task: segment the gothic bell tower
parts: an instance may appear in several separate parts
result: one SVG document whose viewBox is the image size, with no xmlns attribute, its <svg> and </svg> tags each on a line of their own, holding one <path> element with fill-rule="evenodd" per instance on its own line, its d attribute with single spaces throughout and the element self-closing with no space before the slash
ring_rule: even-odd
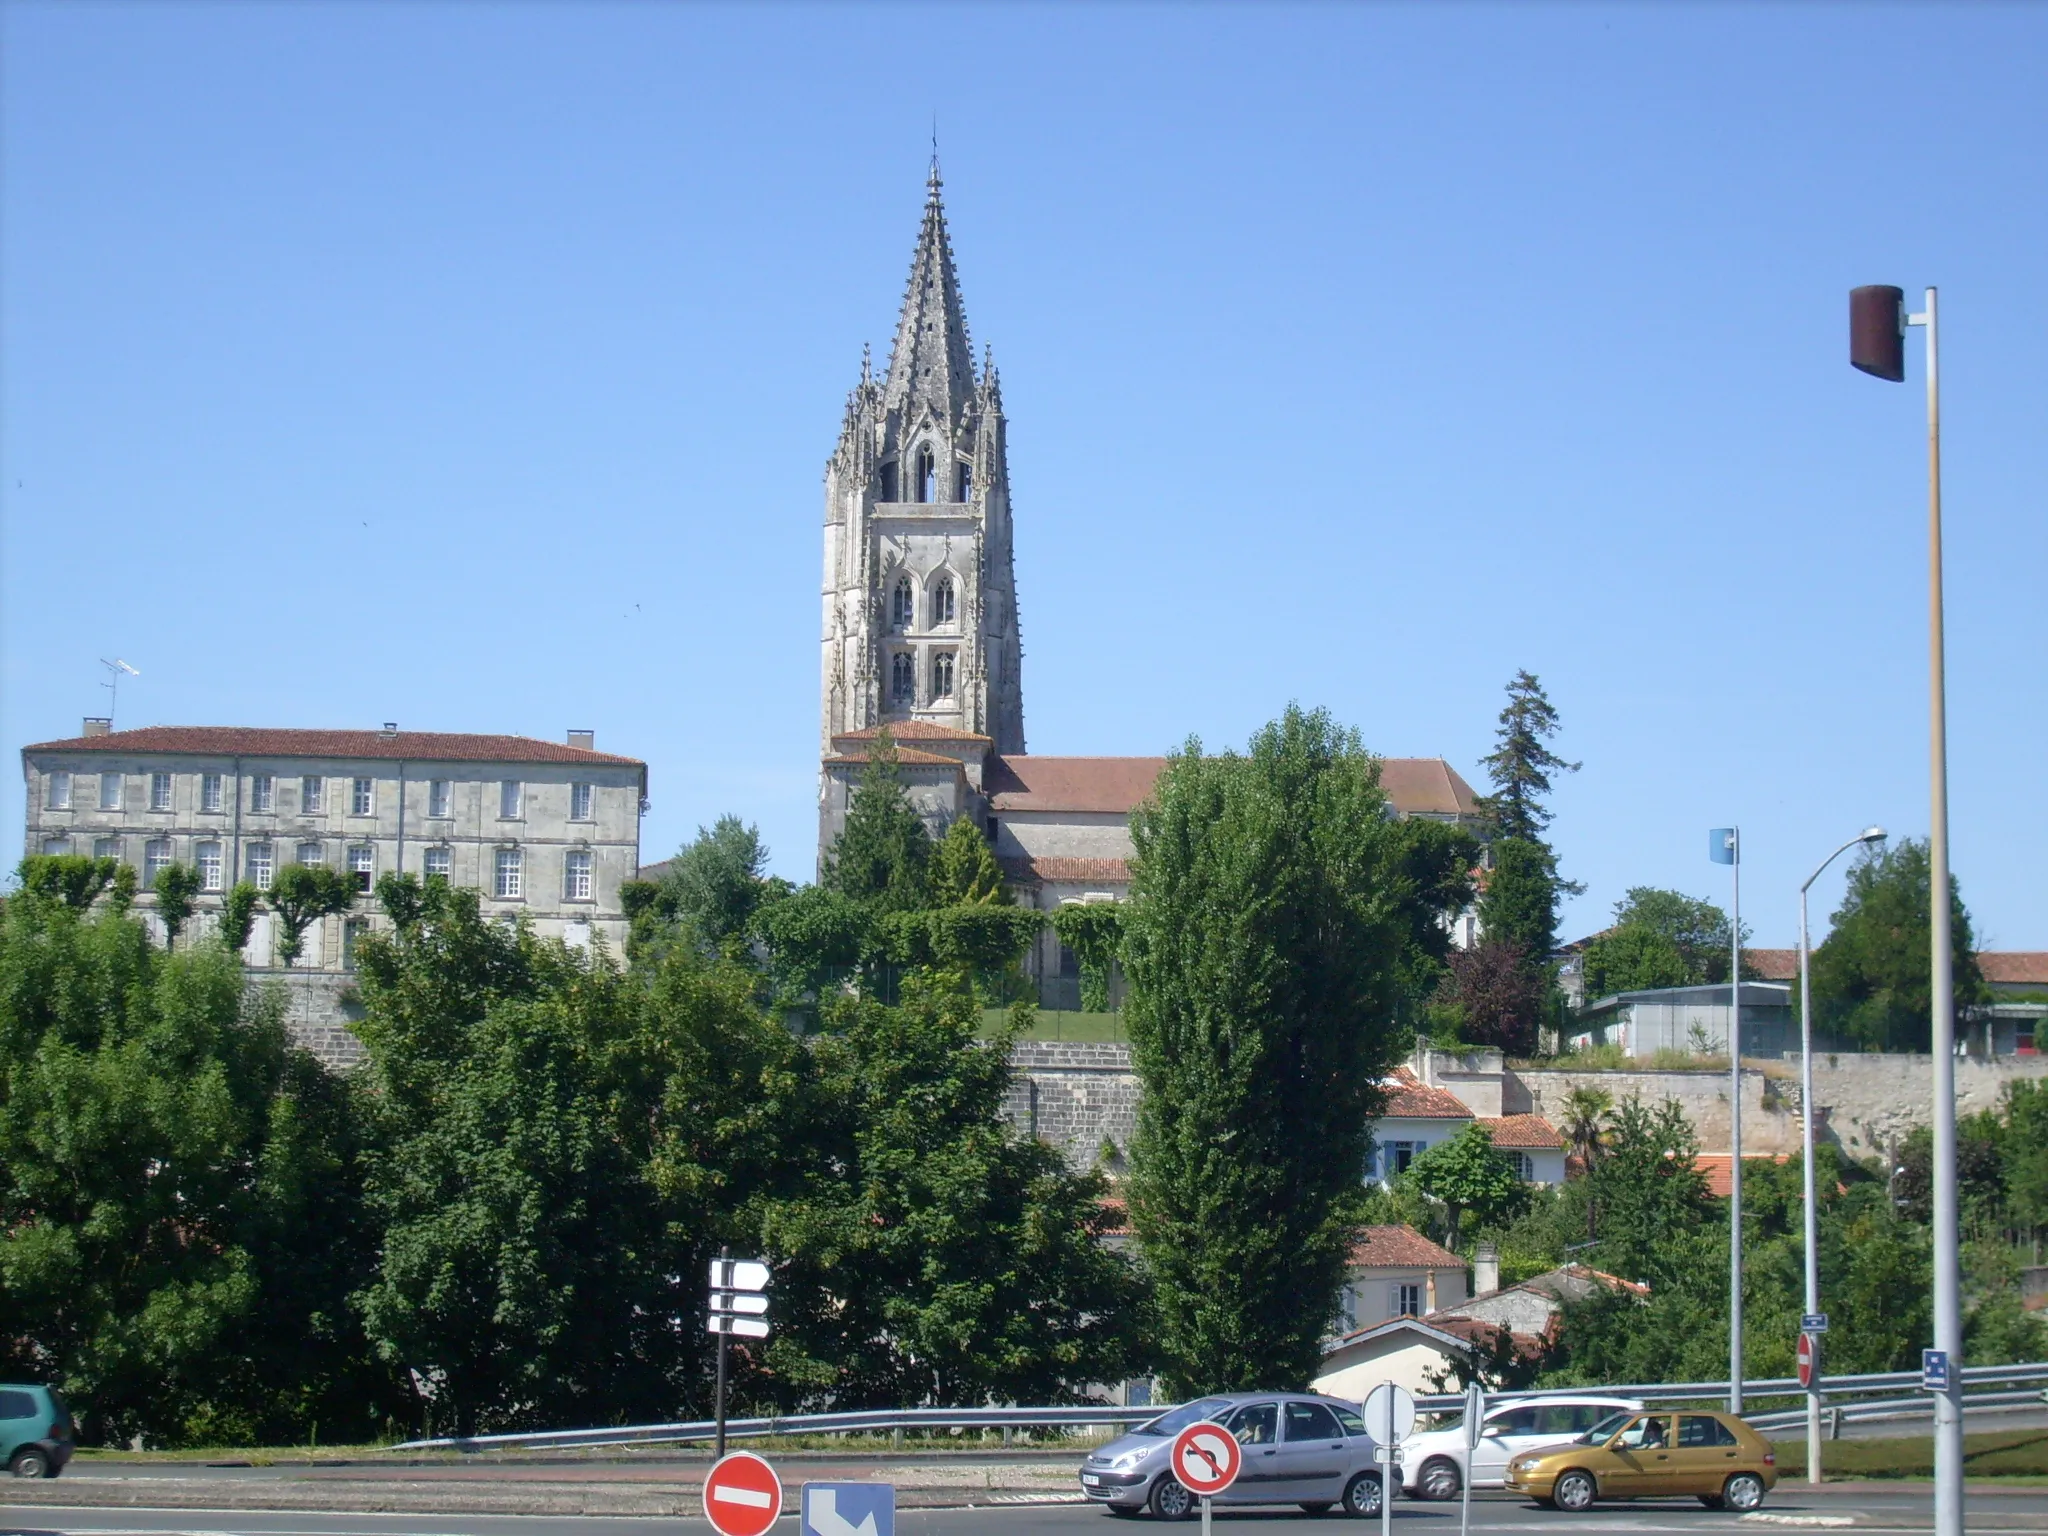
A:
<svg viewBox="0 0 2048 1536">
<path fill-rule="evenodd" d="M 887 366 L 878 380 L 864 355 L 859 383 L 848 398 L 841 435 L 825 471 L 821 752 L 831 757 L 835 735 L 880 724 L 915 722 L 990 738 L 996 753 L 1024 751 L 1018 628 L 1003 415 L 997 373 L 989 357 L 977 371 L 965 322 L 935 158 L 907 289 Z"/>
</svg>

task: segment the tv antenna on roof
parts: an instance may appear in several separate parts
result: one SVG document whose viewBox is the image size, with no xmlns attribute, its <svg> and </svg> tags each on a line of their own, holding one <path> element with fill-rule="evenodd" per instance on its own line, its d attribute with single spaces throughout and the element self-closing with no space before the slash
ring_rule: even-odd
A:
<svg viewBox="0 0 2048 1536">
<path fill-rule="evenodd" d="M 111 728 L 118 701 L 118 685 L 120 677 L 124 675 L 139 677 L 140 672 L 122 659 L 110 659 L 100 658 L 101 664 L 110 673 L 109 680 L 100 684 L 110 690 L 109 723 Z"/>
</svg>

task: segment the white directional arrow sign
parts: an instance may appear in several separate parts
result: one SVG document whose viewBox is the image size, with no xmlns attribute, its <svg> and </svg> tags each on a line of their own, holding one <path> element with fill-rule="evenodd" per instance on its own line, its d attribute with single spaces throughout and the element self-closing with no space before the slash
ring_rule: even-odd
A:
<svg viewBox="0 0 2048 1536">
<path fill-rule="evenodd" d="M 876 1536 L 876 1521 L 873 1511 L 867 1511 L 857 1525 L 838 1513 L 836 1489 L 825 1487 L 812 1491 L 806 1505 L 806 1519 L 821 1536 Z"/>
<path fill-rule="evenodd" d="M 893 1485 L 867 1482 L 841 1482 L 805 1484 L 801 1498 L 802 1536 L 894 1536 L 895 1490 Z"/>
</svg>

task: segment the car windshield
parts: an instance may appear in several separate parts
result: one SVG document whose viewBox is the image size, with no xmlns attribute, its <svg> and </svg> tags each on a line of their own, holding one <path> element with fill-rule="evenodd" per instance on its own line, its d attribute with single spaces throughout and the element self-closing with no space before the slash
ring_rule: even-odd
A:
<svg viewBox="0 0 2048 1536">
<path fill-rule="evenodd" d="M 1176 1434 L 1191 1424 L 1214 1417 L 1230 1407 L 1229 1400 L 1222 1398 L 1204 1398 L 1174 1409 L 1156 1419 L 1128 1432 L 1134 1435 L 1161 1437 Z"/>
<path fill-rule="evenodd" d="M 1616 1433 L 1635 1416 L 1635 1410 L 1624 1410 L 1609 1413 L 1576 1439 L 1576 1443 L 1592 1445 L 1604 1442 Z"/>
</svg>

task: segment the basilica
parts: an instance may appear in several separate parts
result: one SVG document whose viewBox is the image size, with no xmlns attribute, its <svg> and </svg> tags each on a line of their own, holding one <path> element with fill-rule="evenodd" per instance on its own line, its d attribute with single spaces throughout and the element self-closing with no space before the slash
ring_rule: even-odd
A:
<svg viewBox="0 0 2048 1536">
<path fill-rule="evenodd" d="M 865 360 L 825 474 L 821 706 L 820 859 L 837 839 L 855 783 L 882 728 L 895 744 L 908 794 L 935 834 L 959 816 L 970 816 L 987 834 L 1021 902 L 1049 909 L 1064 902 L 1121 899 L 1129 887 L 1129 813 L 1149 795 L 1165 758 L 1036 755 L 1026 751 L 1012 518 L 1000 380 L 986 351 L 978 366 L 971 346 L 935 162 L 891 353 L 879 378 Z M 1383 786 L 1400 815 L 1477 824 L 1480 809 L 1470 785 L 1443 759 L 1392 759 L 1383 762 Z M 1049 932 L 1032 967 L 1042 978 L 1056 977 L 1062 958 Z"/>
</svg>

